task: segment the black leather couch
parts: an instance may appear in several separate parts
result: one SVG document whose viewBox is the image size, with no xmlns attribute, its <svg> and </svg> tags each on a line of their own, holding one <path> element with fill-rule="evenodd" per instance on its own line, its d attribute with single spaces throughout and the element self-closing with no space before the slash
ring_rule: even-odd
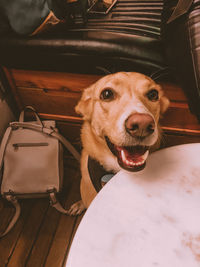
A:
<svg viewBox="0 0 200 267">
<path fill-rule="evenodd" d="M 86 26 L 71 28 L 64 24 L 57 25 L 48 32 L 39 36 L 31 37 L 13 35 L 13 34 L 2 37 L 0 41 L 0 63 L 10 67 L 59 70 L 83 73 L 95 73 L 114 72 L 122 70 L 129 71 L 139 71 L 150 75 L 165 68 L 166 66 L 163 56 L 160 38 L 160 29 L 162 6 L 162 1 L 153 0 L 149 1 L 145 1 L 119 0 L 112 10 L 107 16 L 94 17 L 89 17 Z"/>
<path fill-rule="evenodd" d="M 188 51 L 185 47 L 184 40 L 185 36 L 180 36 L 179 28 L 183 27 L 187 27 L 187 18 L 193 16 L 192 20 L 194 24 L 199 20 L 196 16 L 186 14 L 180 20 L 178 26 L 173 24 L 167 25 L 171 27 L 161 27 L 161 18 L 164 13 L 164 26 L 166 21 L 170 16 L 177 1 L 172 1 L 174 6 L 171 5 L 171 1 L 166 1 L 163 12 L 163 1 L 159 0 L 119 0 L 113 8 L 111 12 L 105 16 L 90 16 L 85 26 L 70 27 L 62 23 L 54 27 L 49 31 L 40 35 L 32 37 L 22 36 L 14 34 L 8 34 L 0 38 L 0 64 L 7 67 L 16 68 L 59 71 L 93 74 L 105 74 L 120 71 L 134 71 L 141 72 L 150 76 L 155 79 L 158 79 L 176 82 L 174 77 L 178 74 L 184 80 L 183 85 L 189 99 L 191 109 L 200 119 L 199 97 L 197 73 L 194 73 L 195 66 L 191 66 L 192 62 L 191 55 L 186 55 Z M 162 42 L 161 35 L 161 28 L 165 31 L 163 37 L 166 42 Z M 196 8 L 191 14 L 196 14 Z M 198 45 L 195 40 L 194 48 Z"/>
</svg>

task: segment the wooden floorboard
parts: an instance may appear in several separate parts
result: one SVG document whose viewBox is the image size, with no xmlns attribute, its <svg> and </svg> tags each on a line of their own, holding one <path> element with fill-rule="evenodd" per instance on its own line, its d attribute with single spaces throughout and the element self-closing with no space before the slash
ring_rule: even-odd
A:
<svg viewBox="0 0 200 267">
<path fill-rule="evenodd" d="M 6 264 L 8 264 L 10 258 L 11 258 L 14 251 L 20 235 L 23 230 L 23 228 L 28 216 L 30 213 L 32 208 L 33 202 L 32 200 L 27 200 L 26 204 L 25 202 L 21 203 L 22 212 L 20 218 L 15 226 L 9 234 L 5 237 L 0 240 L 0 266 L 6 266 Z M 7 209 L 9 209 L 8 212 L 9 214 L 11 208 L 9 204 L 7 203 L 4 204 Z M 4 229 L 5 228 L 5 224 L 2 228 L 1 219 L 0 223 L 1 229 Z M 3 216 L 5 215 L 1 213 L 1 218 L 5 217 Z M 1 202 L 2 204 L 2 199 Z"/>
<path fill-rule="evenodd" d="M 30 216 L 28 218 L 21 234 L 11 258 L 10 259 L 8 265 L 9 267 L 24 266 L 25 266 L 26 260 L 28 257 L 36 238 L 37 238 L 39 229 L 43 220 L 48 207 L 48 204 L 46 200 L 42 200 L 40 201 L 36 201 L 33 206 L 31 210 Z"/>
<path fill-rule="evenodd" d="M 52 211 L 52 210 L 51 206 L 49 208 L 39 231 L 37 239 L 36 239 L 33 247 L 29 254 L 29 256 L 26 263 L 26 266 L 44 266 L 46 259 L 48 253 L 55 234 L 59 219 L 60 215 L 57 211 Z"/>
<path fill-rule="evenodd" d="M 33 200 L 22 200 L 20 201 L 22 208 L 20 217 L 17 223 L 11 231 L 11 232 L 1 239 L 0 240 L 0 267 L 6 266 L 11 267 L 32 266 L 30 267 L 50 266 L 59 267 L 63 265 L 67 257 L 74 233 L 82 217 L 73 217 L 61 214 L 49 205 L 48 199 L 35 199 Z M 79 164 L 75 161 L 71 159 L 67 159 L 65 165 L 65 171 L 64 190 L 60 197 L 60 199 L 65 207 L 70 207 L 71 204 L 80 199 L 79 187 L 80 183 L 80 179 Z M 13 213 L 12 206 L 4 200 L 0 199 L 0 211 L 1 215 L 0 226 L 0 231 L 3 231 Z"/>
<path fill-rule="evenodd" d="M 66 256 L 66 252 L 67 254 L 69 250 L 69 245 L 71 241 L 72 235 L 77 218 L 75 217 L 70 216 L 66 216 L 62 214 L 60 218 L 52 244 L 47 258 L 45 266 L 51 267 L 56 266 L 62 266 Z M 79 188 L 76 183 L 72 183 L 71 189 L 69 193 L 69 197 L 67 198 L 65 203 L 65 207 L 69 207 L 75 202 L 81 199 L 80 198 Z M 71 179 L 75 179 L 76 181 L 77 177 L 75 172 L 74 177 L 71 177 Z"/>
</svg>

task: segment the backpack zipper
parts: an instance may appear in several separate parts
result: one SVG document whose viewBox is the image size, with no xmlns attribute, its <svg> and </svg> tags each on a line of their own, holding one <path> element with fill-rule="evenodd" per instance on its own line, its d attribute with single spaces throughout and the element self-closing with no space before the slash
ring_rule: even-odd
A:
<svg viewBox="0 0 200 267">
<path fill-rule="evenodd" d="M 43 143 L 45 142 L 41 143 L 43 142 L 39 143 L 15 143 L 13 144 L 14 150 L 18 150 L 18 148 L 23 147 L 35 147 L 46 146 L 50 145 L 47 143 Z"/>
</svg>

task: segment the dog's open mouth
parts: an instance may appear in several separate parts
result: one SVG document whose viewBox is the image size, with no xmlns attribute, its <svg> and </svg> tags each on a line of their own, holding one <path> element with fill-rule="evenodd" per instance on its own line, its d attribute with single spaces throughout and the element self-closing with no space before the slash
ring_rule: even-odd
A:
<svg viewBox="0 0 200 267">
<path fill-rule="evenodd" d="M 142 170 L 145 166 L 146 164 L 146 160 L 148 156 L 149 152 L 149 147 L 145 146 L 138 145 L 134 146 L 118 146 L 111 143 L 109 139 L 106 136 L 106 141 L 109 148 L 113 154 L 117 157 L 119 165 L 123 168 L 129 171 L 138 171 Z"/>
</svg>

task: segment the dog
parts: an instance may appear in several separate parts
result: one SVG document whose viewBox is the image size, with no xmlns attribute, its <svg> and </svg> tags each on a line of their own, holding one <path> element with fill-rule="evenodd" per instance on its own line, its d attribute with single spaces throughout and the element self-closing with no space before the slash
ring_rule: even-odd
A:
<svg viewBox="0 0 200 267">
<path fill-rule="evenodd" d="M 84 91 L 80 100 L 75 108 L 76 112 L 82 116 L 84 121 L 81 134 L 81 138 L 83 147 L 81 159 L 81 171 L 82 175 L 80 188 L 82 200 L 76 203 L 68 210 L 71 215 L 80 214 L 84 209 L 88 208 L 97 193 L 89 175 L 88 166 L 88 159 L 89 157 L 97 161 L 103 168 L 109 172 L 116 173 L 122 169 L 133 172 L 142 170 L 145 166 L 146 160 L 150 151 L 157 149 L 160 144 L 161 130 L 159 124 L 159 119 L 169 106 L 169 100 L 164 94 L 160 86 L 149 77 L 140 73 L 132 72 L 119 72 L 114 74 L 110 74 L 102 78 L 85 90 Z"/>
</svg>

